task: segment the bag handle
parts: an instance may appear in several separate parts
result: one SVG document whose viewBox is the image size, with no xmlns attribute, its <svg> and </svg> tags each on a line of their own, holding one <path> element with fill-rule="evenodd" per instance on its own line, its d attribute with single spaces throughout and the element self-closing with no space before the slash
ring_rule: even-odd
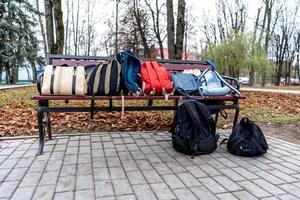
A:
<svg viewBox="0 0 300 200">
<path fill-rule="evenodd" d="M 156 73 L 159 80 L 162 91 L 163 96 L 164 95 L 168 95 L 166 90 L 164 86 L 165 84 L 166 86 L 166 84 L 163 73 L 160 73 L 156 70 L 155 70 L 156 68 L 154 67 L 154 70 Z M 162 68 L 164 72 L 164 70 L 163 65 L 155 61 L 151 63 L 153 64 L 152 65 L 157 67 L 158 69 L 161 68 Z"/>
<path fill-rule="evenodd" d="M 240 91 L 235 88 L 230 84 L 222 78 L 216 70 L 216 65 L 213 61 L 209 60 L 207 61 L 206 61 L 211 67 L 213 69 L 211 69 L 217 76 L 220 80 L 222 84 L 223 84 L 230 88 L 233 92 L 239 96 L 242 96 L 240 92 Z"/>
<path fill-rule="evenodd" d="M 215 124 L 213 119 L 210 113 L 211 112 L 205 112 L 207 111 L 206 107 L 207 109 L 206 105 L 205 105 L 201 103 L 197 103 L 196 105 L 200 111 L 202 115 L 203 115 L 206 120 L 205 121 L 208 126 L 211 130 L 214 135 L 215 133 Z"/>
<path fill-rule="evenodd" d="M 75 95 L 76 93 L 76 77 L 77 73 L 76 75 L 77 66 L 75 66 L 73 67 L 73 71 L 72 86 L 72 95 Z"/>
<path fill-rule="evenodd" d="M 53 95 L 54 93 L 54 84 L 55 72 L 56 66 L 53 65 L 52 68 L 52 70 L 50 82 L 50 94 Z"/>
<path fill-rule="evenodd" d="M 192 103 L 185 103 L 183 104 L 184 106 L 187 110 L 189 114 L 193 119 L 193 122 L 195 126 L 197 126 L 198 129 L 200 126 L 200 119 L 198 115 L 198 114 L 195 113 L 196 109 L 197 110 L 194 104 L 196 102 L 194 101 L 189 101 Z"/>
<path fill-rule="evenodd" d="M 241 91 L 239 91 L 226 81 L 219 75 L 217 71 L 214 71 L 217 76 L 221 81 L 222 83 L 228 87 L 236 94 L 240 97 L 241 96 L 242 96 L 240 92 Z"/>
</svg>

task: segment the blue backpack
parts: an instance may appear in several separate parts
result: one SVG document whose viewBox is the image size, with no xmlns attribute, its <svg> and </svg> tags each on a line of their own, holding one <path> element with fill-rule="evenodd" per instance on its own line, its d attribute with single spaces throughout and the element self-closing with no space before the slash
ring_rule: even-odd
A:
<svg viewBox="0 0 300 200">
<path fill-rule="evenodd" d="M 174 82 L 176 90 L 181 94 L 193 98 L 189 95 L 196 94 L 194 95 L 209 96 L 222 96 L 231 93 L 241 96 L 241 94 L 236 88 L 231 85 L 220 76 L 216 70 L 216 68 L 215 64 L 211 61 L 207 61 L 208 64 L 211 65 L 211 69 L 206 69 L 206 70 L 202 72 L 200 76 L 196 76 L 192 74 L 190 74 L 179 72 L 173 72 L 172 75 L 172 79 Z"/>
<path fill-rule="evenodd" d="M 211 69 L 208 69 L 202 72 L 198 79 L 200 82 L 199 93 L 203 96 L 221 96 L 226 95 L 230 93 L 235 94 L 238 96 L 241 96 L 241 93 L 234 87 L 226 81 L 219 74 L 216 70 L 216 66 L 214 62 L 210 61 L 206 61 L 211 67 Z"/>
<path fill-rule="evenodd" d="M 117 54 L 117 57 L 121 62 L 122 67 L 121 71 L 121 75 L 122 81 L 121 83 L 122 89 L 125 94 L 132 93 L 137 95 L 141 93 L 142 93 L 141 86 L 142 81 L 141 78 L 140 74 L 141 68 L 140 60 L 134 55 L 134 53 L 129 50 L 125 50 Z"/>
</svg>

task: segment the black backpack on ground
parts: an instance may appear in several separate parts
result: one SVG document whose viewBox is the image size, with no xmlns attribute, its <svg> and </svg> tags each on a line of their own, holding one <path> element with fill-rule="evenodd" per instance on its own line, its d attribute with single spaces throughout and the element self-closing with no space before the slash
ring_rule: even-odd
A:
<svg viewBox="0 0 300 200">
<path fill-rule="evenodd" d="M 247 117 L 243 117 L 245 118 L 242 118 L 239 124 L 235 125 L 235 126 L 232 133 L 229 138 L 227 144 L 227 148 L 230 153 L 235 155 L 242 156 L 249 156 L 247 157 L 261 155 L 267 152 L 268 146 L 267 142 L 259 126 L 254 123 L 249 119 Z"/>
<path fill-rule="evenodd" d="M 207 154 L 213 152 L 217 147 L 218 135 L 215 134 L 215 124 L 211 114 L 207 107 L 202 103 L 194 101 L 188 101 L 180 105 L 177 110 L 174 118 L 171 130 L 172 136 L 172 140 L 173 148 L 179 152 L 186 154 L 192 155 L 196 155 Z"/>
</svg>

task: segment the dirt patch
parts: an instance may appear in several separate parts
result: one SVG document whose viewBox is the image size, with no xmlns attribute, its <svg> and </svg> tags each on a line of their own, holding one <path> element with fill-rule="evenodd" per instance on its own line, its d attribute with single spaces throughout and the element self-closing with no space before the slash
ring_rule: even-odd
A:
<svg viewBox="0 0 300 200">
<path fill-rule="evenodd" d="M 260 125 L 261 128 L 264 134 L 269 136 L 287 141 L 293 143 L 300 144 L 300 122 L 296 122 L 294 123 L 283 125 Z"/>
</svg>

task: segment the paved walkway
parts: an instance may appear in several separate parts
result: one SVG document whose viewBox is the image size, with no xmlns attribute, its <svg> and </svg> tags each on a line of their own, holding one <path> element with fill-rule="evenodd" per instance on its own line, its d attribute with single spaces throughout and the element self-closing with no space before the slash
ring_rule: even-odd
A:
<svg viewBox="0 0 300 200">
<path fill-rule="evenodd" d="M 300 199 L 300 146 L 295 145 L 273 139 L 268 139 L 270 150 L 265 156 L 254 158 L 245 158 L 233 156 L 226 152 L 225 146 L 219 147 L 213 154 L 199 156 L 194 159 L 176 152 L 172 149 L 169 135 L 165 133 L 149 133 L 131 132 L 129 133 L 106 133 L 77 136 L 61 136 L 46 143 L 45 152 L 42 156 L 36 157 L 37 147 L 37 139 L 31 139 L 0 141 L 2 148 L 0 152 L 0 199 L 65 199 L 108 199 L 186 199 L 190 200 L 195 199 L 213 200 L 218 199 L 226 200 L 243 199 Z"/>
<path fill-rule="evenodd" d="M 279 89 L 275 89 L 259 88 L 251 88 L 243 87 L 242 86 L 241 91 L 249 91 L 264 92 L 278 93 L 287 94 L 300 94 L 300 90 L 293 90 Z"/>
<path fill-rule="evenodd" d="M 0 90 L 14 89 L 18 88 L 31 87 L 36 85 L 34 84 L 27 84 L 23 85 L 0 85 Z"/>
</svg>

